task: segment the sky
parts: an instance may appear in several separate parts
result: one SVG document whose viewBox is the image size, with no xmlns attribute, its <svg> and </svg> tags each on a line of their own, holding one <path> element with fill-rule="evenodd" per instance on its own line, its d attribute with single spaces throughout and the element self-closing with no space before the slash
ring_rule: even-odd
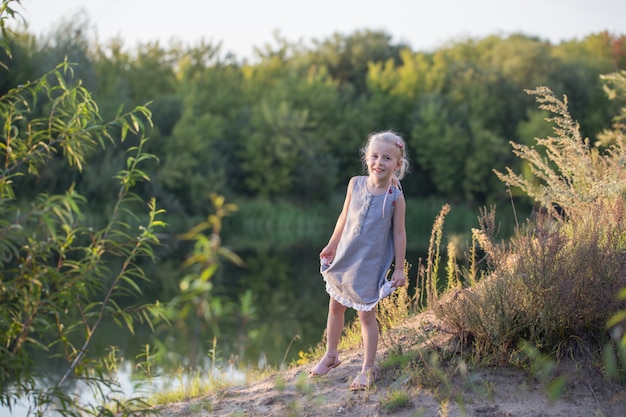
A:
<svg viewBox="0 0 626 417">
<path fill-rule="evenodd" d="M 222 52 L 232 52 L 240 59 L 251 58 L 255 47 L 262 48 L 266 45 L 276 46 L 275 33 L 292 43 L 300 42 L 309 46 L 313 40 L 324 40 L 336 33 L 347 35 L 363 29 L 386 31 L 392 37 L 392 41 L 408 44 L 414 51 L 432 51 L 450 42 L 493 35 L 505 36 L 514 33 L 521 33 L 557 44 L 566 40 L 582 39 L 590 34 L 605 31 L 618 35 L 626 35 L 626 0 L 314 0 L 22 0 L 20 5 L 14 5 L 26 21 L 30 34 L 45 35 L 61 24 L 75 18 L 81 13 L 90 21 L 92 33 L 101 43 L 119 36 L 128 47 L 157 40 L 165 46 L 173 39 L 193 46 L 203 40 L 222 44 Z"/>
</svg>

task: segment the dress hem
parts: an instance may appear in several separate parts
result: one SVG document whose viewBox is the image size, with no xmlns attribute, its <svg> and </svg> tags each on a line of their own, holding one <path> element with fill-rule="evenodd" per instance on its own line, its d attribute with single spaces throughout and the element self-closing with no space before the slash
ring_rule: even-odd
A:
<svg viewBox="0 0 626 417">
<path fill-rule="evenodd" d="M 342 296 L 339 292 L 335 290 L 326 282 L 326 292 L 334 299 L 341 304 L 347 307 L 352 308 L 359 311 L 371 311 L 377 304 L 379 300 L 375 301 L 374 303 L 368 304 L 356 303 L 349 300 Z"/>
</svg>

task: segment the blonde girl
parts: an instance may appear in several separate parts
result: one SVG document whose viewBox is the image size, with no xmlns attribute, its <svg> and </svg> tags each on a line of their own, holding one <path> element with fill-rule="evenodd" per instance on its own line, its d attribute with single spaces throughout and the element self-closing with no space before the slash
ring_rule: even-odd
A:
<svg viewBox="0 0 626 417">
<path fill-rule="evenodd" d="M 403 286 L 407 283 L 403 267 L 405 262 L 406 244 L 405 215 L 406 205 L 400 182 L 409 169 L 406 144 L 402 137 L 390 130 L 371 134 L 361 151 L 363 165 L 369 175 L 352 177 L 349 181 L 343 207 L 328 243 L 320 252 L 321 270 L 326 286 L 326 290 L 330 296 L 326 333 L 326 353 L 310 372 L 308 376 L 315 377 L 323 375 L 341 364 L 338 355 L 338 344 L 344 325 L 345 310 L 350 307 L 357 311 L 362 330 L 364 357 L 360 372 L 350 386 L 350 390 L 363 390 L 368 388 L 376 378 L 375 358 L 379 333 L 375 307 L 381 298 L 385 284 L 394 288 Z M 393 261 L 395 265 L 389 281 L 386 277 Z"/>
</svg>

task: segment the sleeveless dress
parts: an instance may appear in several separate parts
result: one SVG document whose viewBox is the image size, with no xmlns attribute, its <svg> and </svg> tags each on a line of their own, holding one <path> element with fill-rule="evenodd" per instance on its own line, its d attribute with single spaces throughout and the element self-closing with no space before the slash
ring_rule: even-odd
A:
<svg viewBox="0 0 626 417">
<path fill-rule="evenodd" d="M 379 300 L 379 290 L 384 284 L 394 256 L 392 221 L 395 200 L 401 195 L 401 189 L 392 185 L 387 192 L 379 195 L 371 195 L 366 188 L 367 176 L 358 176 L 353 188 L 344 228 L 332 264 L 321 266 L 321 272 L 326 284 L 326 291 L 331 297 L 344 306 L 367 312 L 374 308 Z"/>
</svg>

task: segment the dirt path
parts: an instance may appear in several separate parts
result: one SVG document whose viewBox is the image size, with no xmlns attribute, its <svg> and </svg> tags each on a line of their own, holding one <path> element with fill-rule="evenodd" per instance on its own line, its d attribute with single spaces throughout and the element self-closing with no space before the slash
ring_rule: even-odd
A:
<svg viewBox="0 0 626 417">
<path fill-rule="evenodd" d="M 220 392 L 163 407 L 161 412 L 164 417 L 186 417 L 221 416 L 236 417 L 329 416 L 360 417 L 390 415 L 400 417 L 455 417 L 459 416 L 502 417 L 626 417 L 626 398 L 624 389 L 604 382 L 599 373 L 574 364 L 560 364 L 568 376 L 565 392 L 555 403 L 548 400 L 545 387 L 521 371 L 509 368 L 490 368 L 456 377 L 432 389 L 421 387 L 399 371 L 387 368 L 371 390 L 351 393 L 347 387 L 360 369 L 362 358 L 361 348 L 348 352 L 340 352 L 342 364 L 325 376 L 314 379 L 308 378 L 307 373 L 311 365 L 304 366 L 276 373 L 265 379 L 245 386 L 230 387 Z M 404 325 L 392 331 L 391 337 L 395 347 L 400 346 L 408 351 L 423 332 L 431 332 L 428 342 L 444 347 L 451 339 L 436 333 L 433 314 L 427 313 L 408 319 Z M 409 402 L 403 406 L 390 409 L 386 407 L 397 394 L 408 394 Z M 388 343 L 381 339 L 378 360 L 384 359 L 389 353 Z"/>
</svg>

